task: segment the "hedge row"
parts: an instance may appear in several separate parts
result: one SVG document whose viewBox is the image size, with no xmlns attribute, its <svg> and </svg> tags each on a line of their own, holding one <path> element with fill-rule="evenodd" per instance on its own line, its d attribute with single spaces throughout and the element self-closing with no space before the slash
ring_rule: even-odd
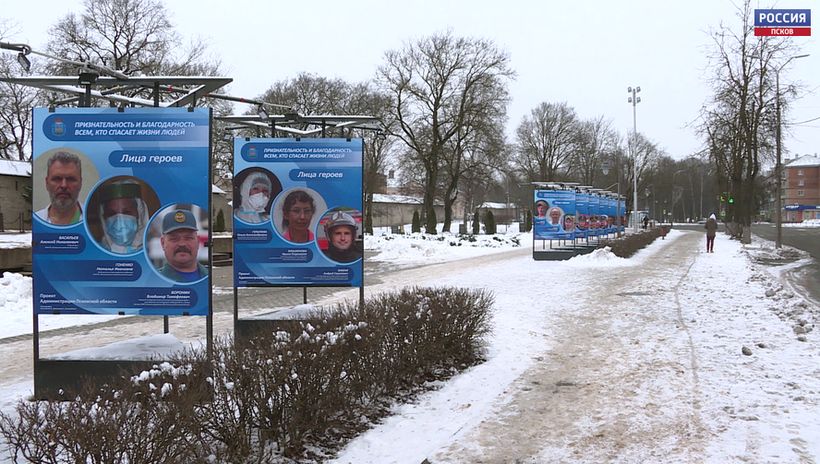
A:
<svg viewBox="0 0 820 464">
<path fill-rule="evenodd" d="M 639 250 L 654 242 L 656 239 L 665 235 L 663 232 L 664 228 L 668 232 L 669 228 L 668 224 L 646 230 L 641 230 L 636 234 L 628 234 L 616 239 L 611 239 L 601 240 L 598 245 L 598 248 L 610 247 L 612 253 L 619 257 L 628 258 L 635 254 Z"/>
<path fill-rule="evenodd" d="M 61 402 L 18 402 L 15 414 L 0 416 L 0 430 L 14 462 L 61 463 L 108 463 L 271 462 L 282 458 L 323 460 L 340 444 L 369 426 L 373 419 L 386 414 L 390 402 L 418 390 L 426 381 L 446 377 L 482 360 L 484 339 L 490 330 L 492 294 L 479 290 L 416 287 L 377 296 L 362 305 L 346 304 L 279 331 L 251 339 L 240 346 L 227 339 L 215 340 L 212 361 L 208 362 L 200 349 L 180 353 L 172 363 L 164 363 L 113 386 L 87 386 L 77 398 Z"/>
</svg>

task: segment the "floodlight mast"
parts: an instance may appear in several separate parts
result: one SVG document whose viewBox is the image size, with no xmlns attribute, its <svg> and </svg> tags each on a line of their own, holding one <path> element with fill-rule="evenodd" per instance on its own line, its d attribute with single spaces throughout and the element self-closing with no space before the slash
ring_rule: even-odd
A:
<svg viewBox="0 0 820 464">
<path fill-rule="evenodd" d="M 26 44 L 22 44 L 4 42 L 0 42 L 0 49 L 4 49 L 18 52 L 17 60 L 21 67 L 27 72 L 29 72 L 31 67 L 31 63 L 27 57 L 28 54 L 32 51 L 30 47 Z"/>
</svg>

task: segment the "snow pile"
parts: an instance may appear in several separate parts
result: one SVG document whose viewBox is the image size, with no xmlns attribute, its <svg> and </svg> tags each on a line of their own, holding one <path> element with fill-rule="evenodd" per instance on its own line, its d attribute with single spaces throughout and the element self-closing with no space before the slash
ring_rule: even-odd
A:
<svg viewBox="0 0 820 464">
<path fill-rule="evenodd" d="M 0 326 L 0 338 L 3 338 L 32 333 L 33 323 L 32 278 L 16 273 L 4 272 L 0 282 L 0 314 L 4 323 Z M 42 331 L 107 321 L 120 316 L 74 315 L 41 315 L 39 319 L 39 330 Z"/>
<path fill-rule="evenodd" d="M 81 349 L 59 354 L 49 358 L 53 359 L 111 360 L 142 360 L 167 358 L 172 354 L 183 350 L 186 346 L 172 334 L 162 334 L 141 337 L 114 343 L 101 347 Z"/>
<path fill-rule="evenodd" d="M 783 227 L 800 228 L 820 228 L 820 219 L 807 219 L 802 222 L 798 223 L 783 223 L 782 225 Z"/>
<path fill-rule="evenodd" d="M 320 308 L 311 304 L 302 304 L 290 307 L 271 308 L 271 312 L 267 312 L 263 314 L 248 316 L 247 319 L 268 320 L 298 320 L 308 318 L 319 312 Z"/>
<path fill-rule="evenodd" d="M 367 236 L 365 240 L 365 250 L 379 253 L 369 259 L 397 264 L 426 263 L 441 262 L 499 252 L 508 251 L 514 248 L 521 248 L 523 244 L 530 244 L 532 239 L 531 234 L 484 235 L 464 236 L 447 233 L 432 235 L 416 233 L 407 235 L 397 235 Z"/>
<path fill-rule="evenodd" d="M 794 332 L 798 335 L 803 335 L 811 331 L 814 324 L 820 322 L 820 307 L 800 296 L 809 294 L 805 289 L 801 288 L 789 274 L 804 269 L 813 262 L 810 253 L 787 246 L 777 249 L 773 242 L 754 236 L 752 243 L 743 247 L 743 250 L 753 262 L 773 265 L 775 266 L 754 266 L 749 282 L 757 282 L 765 288 L 765 296 L 769 309 L 781 319 L 793 325 Z"/>
<path fill-rule="evenodd" d="M 3 233 L 5 234 L 0 234 L 0 248 L 4 249 L 21 248 L 30 248 L 31 244 L 31 238 L 32 238 L 30 233 L 11 234 L 7 234 Z"/>
<path fill-rule="evenodd" d="M 0 336 L 4 337 L 14 335 L 21 333 L 30 333 L 32 326 L 31 318 L 32 312 L 32 279 L 17 273 L 4 272 L 2 278 L 0 278 L 0 312 L 3 316 L 3 324 L 0 330 Z M 19 328 L 26 327 L 22 330 L 18 331 L 12 330 L 10 333 L 9 329 Z"/>
<path fill-rule="evenodd" d="M 762 239 L 754 235 L 752 243 L 744 247 L 752 260 L 758 263 L 773 264 L 784 264 L 788 262 L 810 258 L 809 253 L 801 250 L 786 246 L 779 249 L 776 248 L 774 242 Z"/>
<path fill-rule="evenodd" d="M 576 256 L 570 259 L 567 264 L 573 267 L 577 267 L 624 266 L 626 266 L 634 264 L 627 259 L 620 257 L 611 252 L 611 248 L 607 246 L 607 247 L 597 249 L 588 254 Z"/>
</svg>

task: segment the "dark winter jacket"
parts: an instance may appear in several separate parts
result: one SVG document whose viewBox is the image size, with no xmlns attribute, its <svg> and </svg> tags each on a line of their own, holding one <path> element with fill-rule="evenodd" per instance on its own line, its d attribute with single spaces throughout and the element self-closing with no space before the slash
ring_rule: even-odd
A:
<svg viewBox="0 0 820 464">
<path fill-rule="evenodd" d="M 707 232 L 707 236 L 710 237 L 715 237 L 718 225 L 716 220 L 711 218 L 706 221 L 705 228 Z"/>
<path fill-rule="evenodd" d="M 346 263 L 358 260 L 362 255 L 361 249 L 358 248 L 355 244 L 346 250 L 341 250 L 333 246 L 330 242 L 326 254 L 332 260 L 337 262 Z"/>
</svg>

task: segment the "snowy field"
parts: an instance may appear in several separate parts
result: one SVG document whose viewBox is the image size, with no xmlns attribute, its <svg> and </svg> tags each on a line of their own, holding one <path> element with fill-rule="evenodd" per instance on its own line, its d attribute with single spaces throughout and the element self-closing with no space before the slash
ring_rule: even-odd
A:
<svg viewBox="0 0 820 464">
<path fill-rule="evenodd" d="M 470 369 L 405 405 L 395 405 L 394 414 L 347 445 L 341 452 L 336 463 L 432 463 L 665 462 L 818 462 L 820 455 L 820 371 L 816 361 L 820 345 L 813 330 L 820 308 L 800 297 L 783 279 L 785 269 L 808 262 L 804 254 L 776 251 L 770 242 L 757 240 L 745 247 L 719 233 L 713 254 L 703 253 L 703 233 L 672 230 L 665 240 L 658 240 L 628 260 L 602 250 L 564 262 L 532 261 L 530 235 L 513 232 L 466 242 L 453 235 L 430 237 L 417 234 L 367 238 L 366 247 L 377 260 L 408 268 L 392 273 L 367 291 L 376 292 L 412 285 L 445 285 L 489 289 L 495 293 L 494 331 L 487 344 L 487 362 Z M 8 272 L 0 280 L 0 309 L 6 334 L 31 333 L 31 280 Z M 0 406 L 5 412 L 19 398 L 31 393 L 30 379 L 0 379 Z M 177 346 L 168 336 L 138 341 L 154 348 Z M 52 316 L 68 323 L 88 322 L 88 316 Z M 769 262 L 788 257 L 780 267 L 756 264 L 756 256 Z"/>
</svg>

